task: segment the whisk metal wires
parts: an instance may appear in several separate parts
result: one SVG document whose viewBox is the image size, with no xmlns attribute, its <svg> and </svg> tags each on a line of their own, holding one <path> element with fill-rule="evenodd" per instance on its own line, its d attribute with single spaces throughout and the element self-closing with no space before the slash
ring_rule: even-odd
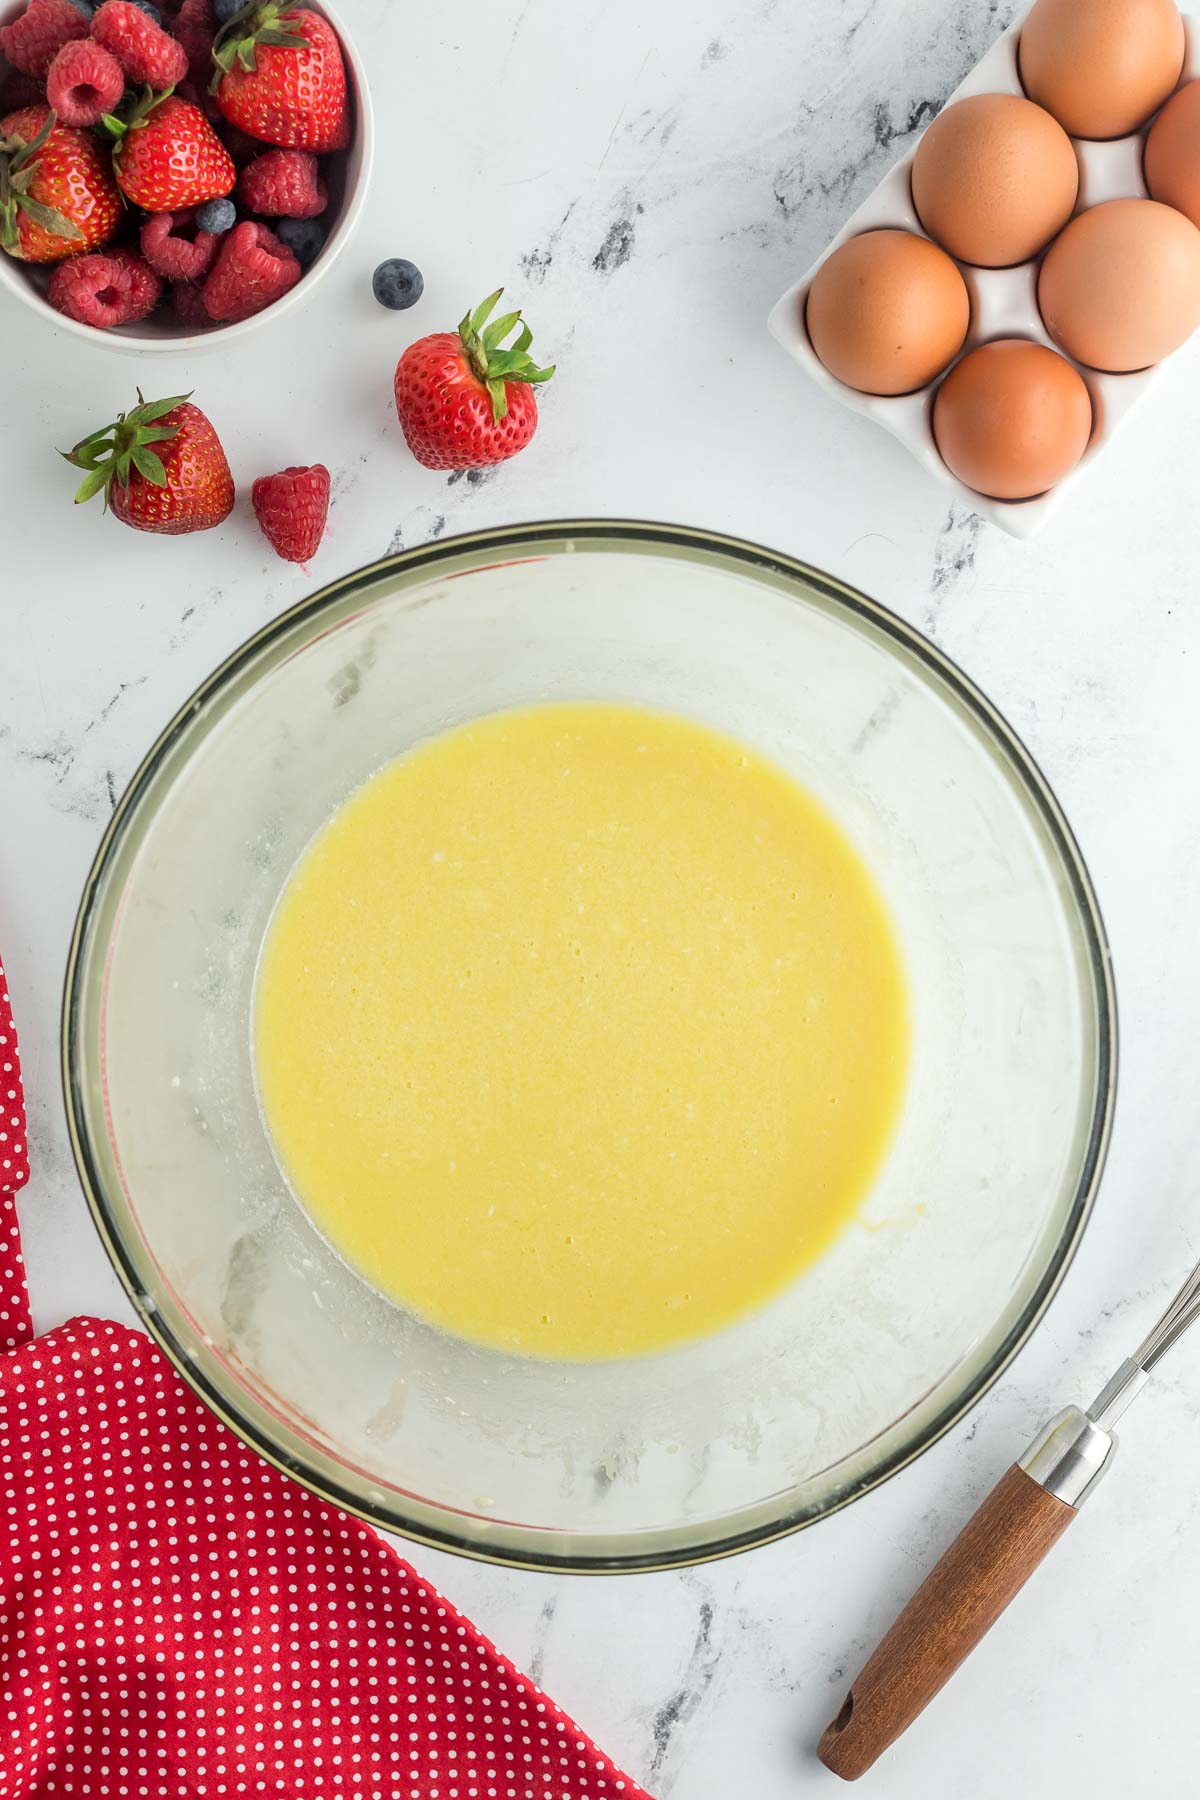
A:
<svg viewBox="0 0 1200 1800">
<path fill-rule="evenodd" d="M 1108 1430 L 1121 1416 L 1145 1384 L 1156 1365 L 1200 1315 L 1200 1262 L 1192 1270 L 1169 1306 L 1148 1334 L 1134 1355 L 1123 1363 L 1088 1409 L 1087 1417 L 1103 1430 Z"/>
</svg>

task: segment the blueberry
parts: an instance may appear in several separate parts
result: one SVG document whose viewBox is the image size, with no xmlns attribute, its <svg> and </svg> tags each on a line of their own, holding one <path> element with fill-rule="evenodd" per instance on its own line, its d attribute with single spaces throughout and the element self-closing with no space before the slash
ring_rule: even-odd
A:
<svg viewBox="0 0 1200 1800">
<path fill-rule="evenodd" d="M 394 258 L 381 263 L 373 274 L 373 293 L 380 304 L 392 310 L 405 310 L 414 305 L 422 296 L 424 283 L 422 274 L 412 262 L 402 258 Z"/>
<path fill-rule="evenodd" d="M 326 231 L 318 219 L 306 220 L 283 218 L 274 223 L 273 228 L 276 235 L 295 255 L 302 268 L 307 268 L 316 258 L 326 241 Z"/>
<path fill-rule="evenodd" d="M 214 13 L 216 20 L 221 24 L 227 23 L 245 4 L 245 0 L 215 0 Z"/>
<path fill-rule="evenodd" d="M 162 21 L 162 16 L 159 10 L 155 5 L 151 4 L 151 0 L 130 0 L 131 3 L 144 13 L 156 24 L 161 25 Z"/>
<path fill-rule="evenodd" d="M 218 198 L 210 201 L 198 208 L 195 219 L 196 227 L 201 231 L 220 236 L 232 229 L 236 221 L 236 208 L 234 202 L 227 198 Z"/>
<path fill-rule="evenodd" d="M 70 0 L 70 2 L 81 15 L 86 19 L 90 20 L 92 16 L 94 8 L 91 0 Z"/>
</svg>

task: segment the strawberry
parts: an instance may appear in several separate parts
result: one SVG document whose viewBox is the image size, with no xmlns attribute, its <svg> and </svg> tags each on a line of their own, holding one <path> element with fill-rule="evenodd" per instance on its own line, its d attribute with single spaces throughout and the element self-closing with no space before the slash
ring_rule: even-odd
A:
<svg viewBox="0 0 1200 1800">
<path fill-rule="evenodd" d="M 121 250 L 109 253 L 97 252 L 67 259 L 57 265 L 50 278 L 46 296 L 51 306 L 71 318 L 100 329 L 141 321 L 152 310 L 161 294 L 162 283 L 142 261 L 130 252 Z"/>
<path fill-rule="evenodd" d="M 28 262 L 49 263 L 103 246 L 113 237 L 121 218 L 121 199 L 107 158 L 90 132 L 57 124 L 49 107 L 27 107 L 0 120 L 0 248 Z"/>
<path fill-rule="evenodd" d="M 235 322 L 252 316 L 277 300 L 300 280 L 300 265 L 293 253 L 265 226 L 258 222 L 244 221 L 228 233 L 222 241 L 216 262 L 203 288 L 204 303 L 211 318 L 221 322 Z"/>
<path fill-rule="evenodd" d="M 188 71 L 188 56 L 183 46 L 130 0 L 104 0 L 91 19 L 91 34 L 94 40 L 114 56 L 132 82 L 147 85 L 159 91 L 167 89 L 185 77 Z"/>
<path fill-rule="evenodd" d="M 252 504 L 262 532 L 282 559 L 305 564 L 316 552 L 324 534 L 330 498 L 330 476 L 327 467 L 319 464 L 310 466 L 292 466 L 276 474 L 255 479 L 252 489 Z"/>
<path fill-rule="evenodd" d="M 87 473 L 75 496 L 78 505 L 103 490 L 106 504 L 122 522 L 136 529 L 173 535 L 208 529 L 221 523 L 233 508 L 236 490 L 217 434 L 207 417 L 185 395 L 145 404 L 139 391 L 137 407 L 90 435 L 65 454 L 67 460 Z"/>
<path fill-rule="evenodd" d="M 148 88 L 125 119 L 105 120 L 117 138 L 112 163 L 121 189 L 132 202 L 152 213 L 180 211 L 229 194 L 235 183 L 237 169 L 199 108 L 172 95 L 157 97 Z"/>
<path fill-rule="evenodd" d="M 277 148 L 265 151 L 240 171 L 237 187 L 238 197 L 249 211 L 268 218 L 310 219 L 326 210 L 328 197 L 324 181 L 319 177 L 316 156 L 303 151 Z"/>
<path fill-rule="evenodd" d="M 0 50 L 13 68 L 43 81 L 58 50 L 69 41 L 86 38 L 89 31 L 88 22 L 70 0 L 30 0 L 29 6 L 15 22 L 0 26 Z"/>
<path fill-rule="evenodd" d="M 350 138 L 346 77 L 340 45 L 333 29 L 319 14 L 288 4 L 288 0 L 264 0 L 250 14 L 237 13 L 216 37 L 213 55 L 218 69 L 212 85 L 223 116 L 252 136 L 280 146 L 321 153 L 345 148 Z"/>
<path fill-rule="evenodd" d="M 522 319 L 518 311 L 487 323 L 503 290 L 498 290 L 460 323 L 458 333 L 439 333 L 421 339 L 406 350 L 396 368 L 394 386 L 396 407 L 405 438 L 416 459 L 428 468 L 459 470 L 494 465 L 518 453 L 531 439 L 537 427 L 537 405 L 532 385 L 550 379 L 555 367 L 539 368 L 527 353 L 533 335 L 525 323 L 511 348 L 501 349 L 501 341 Z"/>
<path fill-rule="evenodd" d="M 102 117 L 119 105 L 125 89 L 124 73 L 119 63 L 107 50 L 89 40 L 72 40 L 58 51 L 48 73 L 46 99 L 63 125 L 88 127 L 98 124 Z"/>
</svg>

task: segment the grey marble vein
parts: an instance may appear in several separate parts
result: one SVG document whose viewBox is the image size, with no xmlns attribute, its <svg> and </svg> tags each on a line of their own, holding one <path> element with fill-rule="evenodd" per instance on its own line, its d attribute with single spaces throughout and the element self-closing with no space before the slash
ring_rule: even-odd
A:
<svg viewBox="0 0 1200 1800">
<path fill-rule="evenodd" d="M 720 1663 L 720 1648 L 714 1641 L 715 1608 L 710 1597 L 700 1599 L 695 1634 L 688 1658 L 677 1685 L 654 1714 L 651 1727 L 654 1748 L 648 1777 L 664 1796 L 671 1792 L 672 1782 L 664 1777 L 675 1746 L 703 1705 L 717 1676 Z"/>
</svg>

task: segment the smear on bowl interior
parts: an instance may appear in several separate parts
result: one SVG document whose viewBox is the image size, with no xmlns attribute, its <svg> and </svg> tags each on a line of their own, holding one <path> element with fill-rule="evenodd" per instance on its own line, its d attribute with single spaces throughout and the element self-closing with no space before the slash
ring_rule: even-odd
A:
<svg viewBox="0 0 1200 1800">
<path fill-rule="evenodd" d="M 723 1327 L 781 1290 L 822 1253 L 863 1202 L 899 1115 L 908 1051 L 907 999 L 896 936 L 869 870 L 831 816 L 787 774 L 745 746 L 685 719 L 614 704 L 553 704 L 491 715 L 421 744 L 355 793 L 314 840 L 286 886 L 264 947 L 256 998 L 256 1064 L 265 1117 L 292 1187 L 327 1240 L 376 1288 L 446 1332 L 522 1354 L 589 1360 L 648 1353 Z"/>
</svg>

